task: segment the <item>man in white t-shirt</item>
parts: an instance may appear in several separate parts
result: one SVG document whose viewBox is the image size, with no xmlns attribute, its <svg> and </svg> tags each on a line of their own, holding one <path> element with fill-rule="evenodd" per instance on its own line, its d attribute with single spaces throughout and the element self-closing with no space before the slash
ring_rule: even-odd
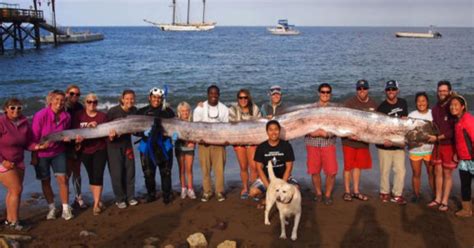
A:
<svg viewBox="0 0 474 248">
<path fill-rule="evenodd" d="M 217 196 L 217 200 L 221 202 L 225 200 L 224 189 L 224 166 L 226 157 L 225 146 L 203 144 L 199 144 L 198 147 L 199 160 L 202 172 L 203 180 L 203 193 L 201 201 L 206 202 L 212 197 L 211 182 L 211 175 L 210 177 L 211 167 L 214 171 L 215 177 L 215 189 Z M 225 122 L 229 121 L 228 116 L 229 118 L 228 108 L 219 101 L 220 91 L 216 85 L 212 85 L 208 87 L 207 92 L 208 100 L 197 106 L 194 111 L 193 116 L 193 122 L 208 122 L 212 123 Z"/>
</svg>

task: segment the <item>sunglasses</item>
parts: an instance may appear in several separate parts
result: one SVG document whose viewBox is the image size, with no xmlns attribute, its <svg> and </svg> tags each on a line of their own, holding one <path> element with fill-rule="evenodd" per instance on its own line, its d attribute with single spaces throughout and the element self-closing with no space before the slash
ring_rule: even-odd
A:
<svg viewBox="0 0 474 248">
<path fill-rule="evenodd" d="M 19 110 L 17 111 L 21 111 L 23 107 L 21 106 L 9 106 L 8 109 L 12 111 Z"/>
<path fill-rule="evenodd" d="M 248 96 L 239 96 L 238 99 L 242 100 L 243 99 L 248 99 Z"/>
<path fill-rule="evenodd" d="M 98 101 L 96 100 L 92 100 L 94 101 L 87 100 L 86 103 L 89 104 L 97 105 L 98 103 Z"/>
<path fill-rule="evenodd" d="M 320 91 L 321 94 L 331 94 L 331 91 Z"/>
<path fill-rule="evenodd" d="M 368 90 L 368 88 L 366 87 L 359 87 L 358 86 L 357 91 L 365 90 Z"/>
<path fill-rule="evenodd" d="M 384 91 L 388 92 L 393 91 L 397 91 L 397 88 L 388 88 Z"/>
<path fill-rule="evenodd" d="M 74 96 L 78 96 L 78 98 L 81 94 L 80 93 L 70 92 L 69 91 L 69 96 L 73 97 Z"/>
</svg>

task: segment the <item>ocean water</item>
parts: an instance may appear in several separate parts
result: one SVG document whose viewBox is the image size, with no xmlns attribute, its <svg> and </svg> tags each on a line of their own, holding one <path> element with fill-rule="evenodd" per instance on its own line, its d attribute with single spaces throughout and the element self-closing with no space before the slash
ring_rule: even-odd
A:
<svg viewBox="0 0 474 248">
<path fill-rule="evenodd" d="M 103 33 L 106 40 L 85 44 L 63 45 L 58 47 L 44 46 L 39 52 L 31 48 L 23 53 L 10 53 L 0 57 L 0 101 L 12 96 L 21 97 L 27 104 L 27 113 L 31 114 L 43 106 L 43 98 L 52 89 L 63 89 L 70 83 L 78 84 L 84 93 L 94 90 L 100 97 L 103 108 L 115 104 L 121 91 L 126 88 L 134 89 L 138 94 L 138 103 L 146 104 L 146 93 L 151 87 L 168 85 L 170 92 L 168 99 L 174 106 L 180 101 L 185 100 L 192 104 L 206 98 L 206 87 L 215 82 L 221 89 L 221 100 L 227 103 L 234 101 L 236 92 L 241 88 L 249 88 L 256 103 L 262 103 L 268 100 L 267 91 L 271 85 L 277 84 L 283 87 L 285 100 L 295 105 L 315 101 L 315 91 L 318 84 L 328 82 L 333 85 L 335 101 L 342 100 L 355 92 L 354 85 L 358 79 L 364 78 L 370 81 L 372 96 L 382 100 L 384 82 L 392 78 L 400 82 L 400 95 L 413 103 L 413 95 L 418 91 L 426 91 L 434 97 L 437 82 L 442 79 L 451 80 L 455 90 L 467 95 L 468 99 L 474 99 L 474 28 L 438 28 L 443 35 L 443 39 L 398 39 L 393 36 L 395 31 L 427 31 L 423 28 L 322 27 L 300 27 L 302 35 L 291 37 L 271 36 L 264 27 L 217 27 L 213 32 L 182 33 L 162 32 L 152 27 L 75 28 Z"/>
<path fill-rule="evenodd" d="M 100 98 L 100 107 L 105 109 L 117 103 L 118 97 L 123 89 L 130 88 L 138 92 L 138 106 L 146 104 L 147 91 L 153 87 L 169 86 L 168 100 L 174 107 L 184 99 L 193 105 L 206 99 L 206 87 L 215 82 L 221 89 L 221 100 L 228 104 L 234 101 L 236 92 L 241 88 L 250 88 L 255 102 L 260 104 L 268 100 L 267 91 L 271 85 L 277 84 L 283 86 L 283 99 L 291 104 L 301 104 L 315 101 L 317 85 L 324 82 L 332 83 L 334 101 L 340 101 L 354 94 L 356 80 L 364 78 L 370 81 L 371 95 L 379 100 L 383 98 L 384 82 L 392 78 L 400 82 L 400 95 L 409 101 L 410 108 L 414 109 L 413 96 L 418 91 L 427 91 L 434 103 L 437 82 L 442 79 L 450 80 L 455 90 L 465 95 L 471 104 L 474 100 L 474 28 L 438 28 L 443 35 L 443 39 L 398 39 L 393 36 L 395 31 L 427 31 L 423 28 L 320 27 L 300 27 L 302 35 L 293 37 L 281 37 L 269 35 L 264 27 L 217 27 L 213 32 L 195 33 L 180 33 L 162 32 L 152 27 L 91 27 L 74 29 L 104 33 L 106 40 L 86 44 L 64 45 L 57 47 L 45 46 L 40 50 L 28 49 L 22 53 L 9 52 L 0 58 L 0 102 L 13 96 L 23 99 L 26 104 L 25 114 L 31 115 L 43 106 L 46 93 L 53 89 L 64 89 L 70 83 L 78 84 L 84 94 L 93 90 Z M 310 180 L 306 173 L 306 155 L 303 143 L 301 139 L 292 142 L 295 147 L 296 158 L 294 175 L 299 180 L 310 186 Z M 373 150 L 373 170 L 364 172 L 362 181 L 368 194 L 377 195 L 378 173 L 377 154 Z M 238 165 L 233 151 L 229 146 L 227 150 L 229 155 L 226 166 L 226 182 L 240 181 Z M 25 195 L 39 190 L 39 182 L 34 179 L 34 170 L 28 166 L 25 181 Z M 341 173 L 343 164 L 342 153 L 338 147 L 339 173 L 337 177 L 337 189 L 342 187 Z M 137 190 L 143 191 L 142 173 L 137 159 Z M 200 185 L 201 179 L 199 165 L 196 158 L 194 163 L 195 183 Z M 179 190 L 177 165 L 175 160 L 173 171 L 173 185 Z M 105 193 L 111 194 L 110 180 L 107 172 L 105 177 Z M 83 170 L 83 191 L 87 192 L 87 176 Z M 409 165 L 407 160 L 406 192 L 409 188 Z M 6 191 L 0 190 L 0 199 Z M 458 183 L 455 175 L 455 189 Z M 426 178 L 422 183 L 426 187 Z"/>
</svg>

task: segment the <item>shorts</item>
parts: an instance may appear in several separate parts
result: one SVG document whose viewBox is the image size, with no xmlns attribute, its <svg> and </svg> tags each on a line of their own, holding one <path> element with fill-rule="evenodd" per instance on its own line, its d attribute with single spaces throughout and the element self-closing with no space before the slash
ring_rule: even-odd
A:
<svg viewBox="0 0 474 248">
<path fill-rule="evenodd" d="M 416 154 L 409 154 L 409 159 L 413 161 L 419 161 L 424 160 L 422 161 L 430 162 L 432 157 L 432 154 L 424 154 L 420 155 Z"/>
<path fill-rule="evenodd" d="M 194 155 L 195 153 L 194 148 L 190 149 L 187 147 L 176 147 L 175 150 L 175 155 L 178 159 L 181 155 Z M 183 149 L 183 148 L 187 148 L 188 149 Z"/>
<path fill-rule="evenodd" d="M 455 169 L 458 165 L 453 161 L 455 152 L 454 149 L 454 145 L 450 144 L 446 145 L 442 144 L 440 145 L 435 145 L 433 149 L 431 161 L 432 166 L 433 165 L 441 165 L 445 168 L 450 169 Z"/>
<path fill-rule="evenodd" d="M 306 145 L 307 155 L 307 173 L 311 175 L 316 174 L 320 174 L 322 168 L 326 175 L 336 175 L 338 170 L 337 158 L 336 153 L 336 146 L 334 145 L 329 146 L 325 147 L 318 147 Z"/>
<path fill-rule="evenodd" d="M 371 169 L 372 167 L 372 160 L 369 148 L 354 148 L 349 146 L 343 145 L 344 167 L 344 171 L 349 171 L 355 168 L 362 169 Z"/>
<path fill-rule="evenodd" d="M 254 145 L 234 145 L 233 147 L 234 151 L 235 151 L 240 148 L 246 148 L 244 149 L 251 148 L 256 148 L 256 146 Z"/>
<path fill-rule="evenodd" d="M 66 175 L 66 168 L 67 170 L 66 161 L 66 155 L 64 152 L 52 157 L 48 157 L 44 158 L 40 157 L 38 165 L 35 166 L 36 178 L 39 180 L 45 180 L 50 178 L 50 167 L 52 167 L 55 176 L 61 176 Z"/>
<path fill-rule="evenodd" d="M 252 182 L 251 188 L 255 188 L 259 189 L 262 193 L 264 193 L 266 192 L 266 188 L 262 180 L 258 178 L 253 184 Z M 296 179 L 295 179 L 291 177 L 288 179 L 288 183 L 295 185 L 299 185 L 299 184 Z"/>
</svg>

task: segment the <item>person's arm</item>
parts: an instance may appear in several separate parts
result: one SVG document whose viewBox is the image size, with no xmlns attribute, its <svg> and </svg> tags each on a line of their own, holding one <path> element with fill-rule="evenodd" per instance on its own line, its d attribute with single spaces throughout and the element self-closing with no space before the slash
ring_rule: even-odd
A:
<svg viewBox="0 0 474 248">
<path fill-rule="evenodd" d="M 256 119 L 261 118 L 262 116 L 262 114 L 260 110 L 256 104 L 254 104 L 254 115 Z"/>
<path fill-rule="evenodd" d="M 237 119 L 237 111 L 238 111 L 236 106 L 232 105 L 233 106 L 229 107 L 229 118 L 228 118 L 230 122 L 235 122 L 239 121 Z"/>
<path fill-rule="evenodd" d="M 221 104 L 221 106 L 223 114 L 221 121 L 224 122 L 229 122 L 229 109 L 223 104 Z"/>
<path fill-rule="evenodd" d="M 263 163 L 259 162 L 256 161 L 256 166 L 258 174 L 259 177 L 261 181 L 262 181 L 266 188 L 268 188 L 269 182 L 269 181 L 265 174 L 263 170 L 264 166 Z"/>
<path fill-rule="evenodd" d="M 293 161 L 287 161 L 289 162 L 285 162 L 286 168 L 282 179 L 285 181 L 288 181 L 289 177 L 290 178 L 293 167 Z"/>
</svg>

